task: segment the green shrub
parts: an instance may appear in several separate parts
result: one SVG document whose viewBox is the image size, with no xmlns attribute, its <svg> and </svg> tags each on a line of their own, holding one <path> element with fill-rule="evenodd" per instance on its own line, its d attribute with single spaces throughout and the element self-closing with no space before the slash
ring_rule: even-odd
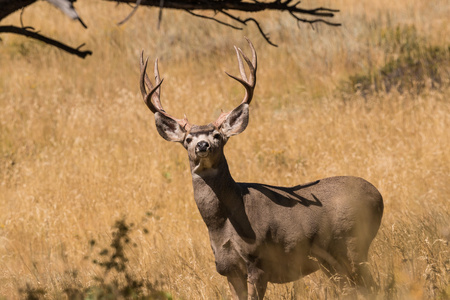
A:
<svg viewBox="0 0 450 300">
<path fill-rule="evenodd" d="M 372 68 L 367 71 L 350 76 L 346 90 L 353 92 L 360 92 L 363 96 L 374 93 L 383 92 L 389 93 L 394 89 L 401 93 L 408 92 L 419 93 L 425 88 L 439 89 L 448 84 L 450 60 L 450 46 L 446 47 L 442 46 L 428 45 L 425 39 L 419 36 L 414 26 L 408 26 L 402 27 L 398 26 L 394 29 L 389 28 L 378 32 L 378 43 L 384 51 L 385 61 L 383 66 L 376 68 Z"/>
</svg>

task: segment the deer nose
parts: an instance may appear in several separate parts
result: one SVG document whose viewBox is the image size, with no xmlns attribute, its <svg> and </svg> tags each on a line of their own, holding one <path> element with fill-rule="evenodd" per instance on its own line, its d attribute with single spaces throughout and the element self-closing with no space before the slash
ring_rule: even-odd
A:
<svg viewBox="0 0 450 300">
<path fill-rule="evenodd" d="M 196 150 L 199 152 L 204 152 L 208 150 L 210 145 L 209 144 L 209 143 L 205 141 L 201 141 L 197 143 Z"/>
</svg>

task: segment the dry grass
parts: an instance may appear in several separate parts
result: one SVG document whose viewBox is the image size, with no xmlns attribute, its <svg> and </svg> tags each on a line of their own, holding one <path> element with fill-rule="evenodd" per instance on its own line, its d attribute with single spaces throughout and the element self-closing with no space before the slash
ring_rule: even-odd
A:
<svg viewBox="0 0 450 300">
<path fill-rule="evenodd" d="M 142 102 L 138 90 L 138 54 L 142 48 L 152 58 L 160 56 L 160 70 L 165 78 L 163 100 L 166 108 L 176 116 L 186 113 L 194 123 L 203 124 L 216 118 L 221 108 L 229 109 L 238 103 L 243 92 L 240 86 L 226 77 L 222 70 L 237 72 L 232 44 L 245 45 L 243 34 L 252 38 L 259 55 L 258 83 L 249 126 L 244 133 L 230 141 L 226 152 L 235 180 L 291 185 L 333 175 L 354 175 L 366 178 L 379 188 L 385 199 L 385 213 L 382 226 L 370 253 L 370 265 L 381 287 L 378 299 L 447 299 L 450 295 L 450 257 L 448 245 L 450 237 L 450 114 L 448 70 L 449 60 L 439 66 L 447 76 L 439 89 L 426 88 L 419 93 L 377 93 L 364 96 L 340 89 L 349 76 L 381 68 L 386 61 L 399 55 L 388 47 L 390 41 L 382 41 L 383 32 L 413 24 L 423 43 L 448 49 L 450 33 L 448 25 L 449 5 L 447 1 L 369 1 L 341 0 L 331 5 L 343 8 L 339 18 L 346 24 L 338 29 L 321 26 L 314 32 L 304 24 L 301 29 L 284 15 L 262 14 L 265 28 L 281 46 L 276 49 L 267 45 L 253 28 L 235 31 L 179 13 L 165 11 L 161 30 L 155 30 L 157 10 L 142 9 L 123 28 L 113 25 L 127 14 L 127 9 L 97 1 L 82 1 L 77 6 L 90 27 L 84 30 L 42 2 L 27 9 L 23 17 L 26 22 L 71 44 L 86 42 L 95 54 L 83 61 L 42 44 L 14 36 L 2 36 L 0 58 L 0 298 L 15 299 L 26 285 L 45 289 L 47 298 L 61 298 L 66 286 L 88 287 L 102 271 L 85 256 L 94 254 L 89 242 L 93 239 L 103 246 L 111 241 L 110 228 L 123 215 L 137 226 L 131 237 L 138 246 L 128 248 L 131 267 L 136 277 L 162 282 L 161 287 L 178 299 L 212 299 L 229 297 L 226 280 L 216 273 L 206 229 L 194 203 L 187 158 L 181 146 L 163 141 L 157 134 L 151 114 Z M 318 272 L 295 283 L 284 285 L 269 285 L 268 299 L 319 299 L 340 297 L 333 283 Z M 3 22 L 18 24 L 18 14 Z"/>
</svg>

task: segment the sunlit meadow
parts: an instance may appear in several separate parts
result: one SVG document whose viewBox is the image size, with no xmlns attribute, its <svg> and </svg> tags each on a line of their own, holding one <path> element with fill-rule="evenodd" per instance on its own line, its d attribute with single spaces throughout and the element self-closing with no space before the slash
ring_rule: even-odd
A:
<svg viewBox="0 0 450 300">
<path fill-rule="evenodd" d="M 290 186 L 336 175 L 356 175 L 371 181 L 384 195 L 385 212 L 379 233 L 371 247 L 369 265 L 380 287 L 375 299 L 448 299 L 450 295 L 450 114 L 449 87 L 450 5 L 448 1 L 371 1 L 341 0 L 330 2 L 305 1 L 305 6 L 328 6 L 342 9 L 335 20 L 343 23 L 341 27 L 299 25 L 286 14 L 266 13 L 255 15 L 278 48 L 268 45 L 253 25 L 238 31 L 183 13 L 164 10 L 161 28 L 157 29 L 158 9 L 141 8 L 125 25 L 116 26 L 132 8 L 101 1 L 77 1 L 77 8 L 88 26 L 86 30 L 43 1 L 26 8 L 22 17 L 24 23 L 71 45 L 83 44 L 95 53 L 83 60 L 36 41 L 13 35 L 2 35 L 0 45 L 0 299 L 17 299 L 31 291 L 47 299 L 69 298 L 68 289 L 86 290 L 99 282 L 94 278 L 105 275 L 103 269 L 93 261 L 112 240 L 112 227 L 120 218 L 134 224 L 129 234 L 131 242 L 125 246 L 130 275 L 151 284 L 176 299 L 218 299 L 230 297 L 225 278 L 217 274 L 206 228 L 195 206 L 186 152 L 180 145 L 164 141 L 156 131 L 152 114 L 143 103 L 139 91 L 139 53 L 143 48 L 151 61 L 159 56 L 161 75 L 165 78 L 161 102 L 171 114 L 182 118 L 185 113 L 194 124 L 206 124 L 216 119 L 222 109 L 231 109 L 241 101 L 244 92 L 242 86 L 227 77 L 223 71 L 239 74 L 233 44 L 248 50 L 244 35 L 252 40 L 259 54 L 258 79 L 248 127 L 244 133 L 231 139 L 226 148 L 226 155 L 235 180 Z M 345 297 L 349 291 L 340 291 L 324 274 L 317 272 L 294 283 L 283 285 L 269 284 L 267 299 L 325 299 Z M 1 23 L 20 25 L 20 14 L 14 14 Z"/>
</svg>

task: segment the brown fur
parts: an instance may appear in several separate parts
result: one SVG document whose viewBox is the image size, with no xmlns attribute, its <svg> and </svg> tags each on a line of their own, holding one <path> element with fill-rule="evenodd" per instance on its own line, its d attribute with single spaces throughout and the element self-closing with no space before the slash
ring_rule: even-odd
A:
<svg viewBox="0 0 450 300">
<path fill-rule="evenodd" d="M 209 232 L 211 246 L 214 253 L 217 271 L 227 278 L 234 299 L 263 299 L 268 282 L 283 283 L 296 280 L 321 268 L 329 275 L 342 274 L 358 285 L 373 286 L 374 282 L 366 265 L 369 247 L 380 226 L 383 210 L 383 199 L 375 187 L 365 180 L 355 177 L 331 177 L 292 187 L 280 187 L 254 183 L 236 183 L 230 173 L 223 149 L 229 138 L 244 131 L 249 122 L 249 107 L 256 81 L 257 57 L 253 45 L 248 41 L 252 51 L 252 60 L 248 59 L 240 49 L 236 49 L 242 79 L 230 75 L 245 87 L 246 93 L 241 104 L 230 112 L 222 113 L 214 123 L 200 126 L 189 123 L 186 118 L 176 119 L 163 110 L 160 100 L 160 79 L 156 61 L 155 66 L 156 86 L 152 84 L 146 73 L 146 63 L 141 55 L 141 91 L 145 102 L 154 114 L 158 133 L 166 140 L 182 143 L 188 153 L 196 203 Z M 245 75 L 241 54 L 250 69 L 250 76 Z"/>
<path fill-rule="evenodd" d="M 228 278 L 233 297 L 237 299 L 262 299 L 268 282 L 283 283 L 296 280 L 321 268 L 329 275 L 342 274 L 358 285 L 370 286 L 374 284 L 366 264 L 369 247 L 379 228 L 383 211 L 383 203 L 381 195 L 373 185 L 363 179 L 355 177 L 331 177 L 292 187 L 280 187 L 254 183 L 236 183 L 231 176 L 223 149 L 229 137 L 228 132 L 241 133 L 248 124 L 248 104 L 237 107 L 224 122 L 223 128 L 215 128 L 212 124 L 204 126 L 193 125 L 192 130 L 173 140 L 181 140 L 188 153 L 194 189 L 194 197 L 201 215 L 209 231 L 211 246 L 215 256 L 217 272 Z M 156 113 L 155 117 L 158 125 L 165 130 L 172 128 L 163 124 L 172 121 L 162 114 Z M 202 143 L 208 143 L 208 149 L 201 154 L 198 146 Z"/>
</svg>

